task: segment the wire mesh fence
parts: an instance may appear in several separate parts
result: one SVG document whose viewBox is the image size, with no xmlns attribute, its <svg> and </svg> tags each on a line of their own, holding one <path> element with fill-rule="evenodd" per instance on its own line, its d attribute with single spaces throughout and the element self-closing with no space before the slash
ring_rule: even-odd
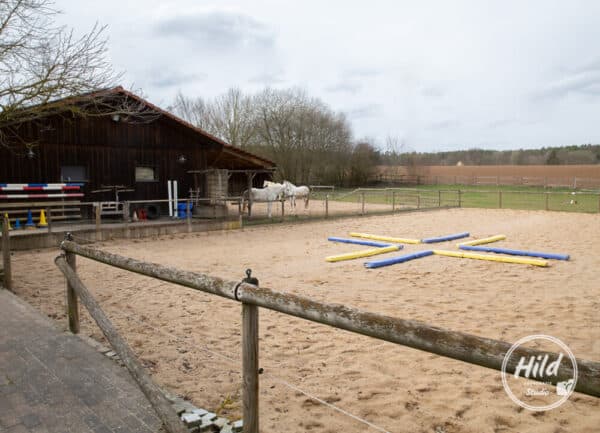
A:
<svg viewBox="0 0 600 433">
<path fill-rule="evenodd" d="M 295 205 L 288 199 L 282 199 L 271 202 L 255 202 L 250 204 L 237 197 L 226 198 L 217 205 L 213 203 L 194 203 L 188 199 L 181 199 L 178 208 L 169 210 L 168 200 L 156 200 L 121 202 L 117 210 L 105 213 L 98 202 L 79 203 L 78 219 L 59 219 L 54 216 L 62 210 L 51 207 L 45 207 L 43 219 L 40 210 L 33 212 L 33 216 L 24 216 L 19 223 L 14 216 L 10 224 L 20 226 L 22 230 L 12 230 L 13 235 L 36 232 L 93 231 L 100 233 L 107 230 L 114 232 L 121 230 L 124 237 L 132 236 L 130 231 L 138 228 L 156 226 L 156 234 L 159 227 L 167 226 L 176 231 L 193 231 L 202 224 L 222 223 L 238 225 L 256 224 L 285 221 L 290 222 L 306 220 L 384 214 L 408 211 L 448 208 L 484 208 L 557 211 L 595 213 L 600 212 L 600 193 L 595 191 L 556 191 L 542 190 L 538 191 L 495 189 L 439 189 L 425 187 L 421 188 L 360 188 L 349 190 L 318 188 L 312 191 L 308 200 L 297 200 Z"/>
</svg>

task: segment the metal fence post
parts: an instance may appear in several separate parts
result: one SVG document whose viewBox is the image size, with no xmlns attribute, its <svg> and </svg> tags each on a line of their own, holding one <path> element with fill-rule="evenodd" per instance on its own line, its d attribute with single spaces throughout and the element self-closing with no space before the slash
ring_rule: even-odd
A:
<svg viewBox="0 0 600 433">
<path fill-rule="evenodd" d="M 394 191 L 392 191 L 392 211 L 395 211 L 396 197 L 396 192 Z"/>
<path fill-rule="evenodd" d="M 418 192 L 417 195 L 417 209 L 420 209 L 420 205 L 421 199 L 420 192 Z"/>
<path fill-rule="evenodd" d="M 547 192 L 545 192 L 545 210 L 548 211 L 549 209 L 549 193 Z"/>
<path fill-rule="evenodd" d="M 365 194 L 363 191 L 361 194 L 361 215 L 364 215 L 365 213 Z"/>
<path fill-rule="evenodd" d="M 329 216 L 329 194 L 326 194 L 325 199 L 325 218 L 328 218 Z"/>
<path fill-rule="evenodd" d="M 13 290 L 12 281 L 11 259 L 10 254 L 10 244 L 9 223 L 9 219 L 6 215 L 3 219 L 2 230 L 2 241 L 3 263 L 3 283 L 5 288 L 11 291 Z"/>
<path fill-rule="evenodd" d="M 438 207 L 441 207 L 441 190 L 438 190 Z"/>
<path fill-rule="evenodd" d="M 243 429 L 244 433 L 258 433 L 259 419 L 258 420 L 259 398 L 259 381 L 258 376 L 259 372 L 258 361 L 258 306 L 246 303 L 242 303 L 242 339 L 243 361 Z"/>
<path fill-rule="evenodd" d="M 285 199 L 281 199 L 281 219 L 282 223 L 284 221 L 285 211 Z M 297 216 L 297 213 L 296 214 Z"/>
<path fill-rule="evenodd" d="M 498 206 L 501 210 L 502 206 L 502 191 L 498 191 Z"/>
<path fill-rule="evenodd" d="M 67 280 L 66 286 L 67 296 L 67 310 L 69 326 L 70 331 L 77 335 L 80 331 L 79 308 L 77 295 L 75 290 Z M 67 263 L 76 273 L 76 255 L 71 252 L 66 252 L 65 257 Z M 71 233 L 67 233 L 65 236 L 65 240 L 72 241 L 73 239 Z"/>
<path fill-rule="evenodd" d="M 461 208 L 462 206 L 462 191 L 460 190 L 458 190 L 458 207 Z"/>
</svg>

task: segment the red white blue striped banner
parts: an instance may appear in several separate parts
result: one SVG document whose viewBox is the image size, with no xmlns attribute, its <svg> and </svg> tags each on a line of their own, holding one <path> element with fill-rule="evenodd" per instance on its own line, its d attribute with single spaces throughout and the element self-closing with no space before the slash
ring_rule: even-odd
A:
<svg viewBox="0 0 600 433">
<path fill-rule="evenodd" d="M 0 183 L 0 191 L 50 191 L 54 190 L 69 191 L 75 191 L 79 190 L 85 184 L 79 183 L 16 183 L 14 184 Z"/>
<path fill-rule="evenodd" d="M 82 197 L 85 195 L 82 193 L 59 193 L 55 194 L 9 194 L 11 195 L 5 194 L 0 194 L 0 199 L 16 199 L 39 198 L 71 198 Z"/>
</svg>

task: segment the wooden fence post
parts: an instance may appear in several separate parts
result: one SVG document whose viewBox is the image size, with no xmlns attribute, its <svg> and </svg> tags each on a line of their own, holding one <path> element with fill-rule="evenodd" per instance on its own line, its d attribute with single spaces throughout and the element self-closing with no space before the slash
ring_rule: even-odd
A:
<svg viewBox="0 0 600 433">
<path fill-rule="evenodd" d="M 187 232 L 190 233 L 192 232 L 192 219 L 191 213 L 192 209 L 191 208 L 191 201 L 189 198 L 186 202 L 186 216 L 187 228 Z"/>
<path fill-rule="evenodd" d="M 48 233 L 52 233 L 52 216 L 51 212 L 52 210 L 49 206 L 46 210 L 47 220 L 48 229 Z"/>
<path fill-rule="evenodd" d="M 78 334 L 80 330 L 79 309 L 78 300 L 75 290 L 67 280 L 66 286 L 67 296 L 67 311 L 70 331 L 75 334 Z M 76 273 L 76 255 L 70 252 L 66 252 L 65 257 L 67 263 Z M 71 241 L 73 240 L 71 234 L 67 233 L 64 239 Z"/>
<path fill-rule="evenodd" d="M 417 209 L 420 209 L 420 200 L 421 202 L 420 198 L 421 200 L 420 194 L 421 193 L 417 192 Z"/>
<path fill-rule="evenodd" d="M 325 199 L 325 218 L 328 218 L 329 216 L 329 194 L 326 194 Z"/>
<path fill-rule="evenodd" d="M 281 219 L 282 223 L 284 221 L 285 211 L 285 199 L 281 199 Z M 296 214 L 297 216 L 297 213 Z"/>
<path fill-rule="evenodd" d="M 258 376 L 259 372 L 258 361 L 258 306 L 243 302 L 242 307 L 242 340 L 243 362 L 243 429 L 244 433 L 258 433 L 259 429 L 258 408 L 259 410 L 259 380 Z"/>
<path fill-rule="evenodd" d="M 13 290 L 12 281 L 11 259 L 10 254 L 10 243 L 9 224 L 9 220 L 7 216 L 3 217 L 2 232 L 2 241 L 3 263 L 3 283 L 5 288 L 11 291 Z"/>
<path fill-rule="evenodd" d="M 100 202 L 96 202 L 95 215 L 95 221 L 96 239 L 97 241 L 101 240 L 101 206 Z"/>
</svg>

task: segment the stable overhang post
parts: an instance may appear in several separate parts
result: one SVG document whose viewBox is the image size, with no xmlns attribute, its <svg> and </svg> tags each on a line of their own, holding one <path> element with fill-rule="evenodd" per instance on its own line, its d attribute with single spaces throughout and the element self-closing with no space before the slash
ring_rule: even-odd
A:
<svg viewBox="0 0 600 433">
<path fill-rule="evenodd" d="M 174 218 L 178 218 L 178 181 L 174 180 L 172 186 L 173 184 L 173 216 Z"/>
<path fill-rule="evenodd" d="M 251 217 L 251 213 L 253 204 L 252 190 L 253 180 L 256 174 L 252 172 L 248 171 L 246 172 L 247 178 L 248 202 L 248 216 Z"/>
<path fill-rule="evenodd" d="M 168 197 L 168 203 L 169 213 L 169 217 L 171 217 L 173 216 L 172 209 L 172 181 L 170 180 L 167 181 Z"/>
</svg>

